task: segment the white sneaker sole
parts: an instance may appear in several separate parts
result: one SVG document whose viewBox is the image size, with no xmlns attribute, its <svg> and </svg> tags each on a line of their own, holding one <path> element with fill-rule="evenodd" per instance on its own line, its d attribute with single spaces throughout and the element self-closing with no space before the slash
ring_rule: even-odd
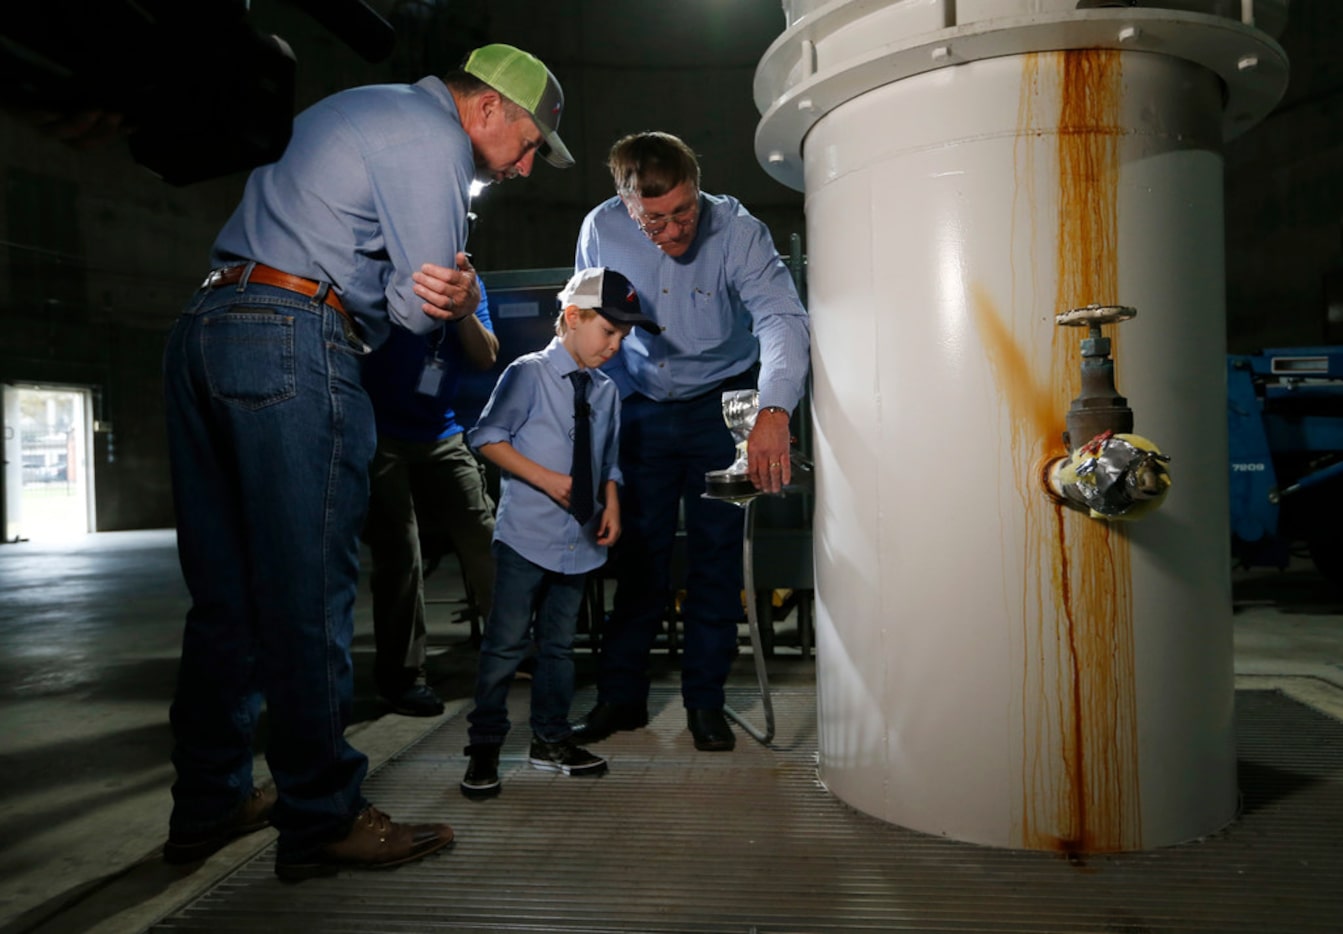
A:
<svg viewBox="0 0 1343 934">
<path fill-rule="evenodd" d="M 608 766 L 606 760 L 582 766 L 571 766 L 549 760 L 528 757 L 530 764 L 538 770 L 560 772 L 566 775 L 575 776 L 594 774 L 598 774 L 606 771 Z"/>
</svg>

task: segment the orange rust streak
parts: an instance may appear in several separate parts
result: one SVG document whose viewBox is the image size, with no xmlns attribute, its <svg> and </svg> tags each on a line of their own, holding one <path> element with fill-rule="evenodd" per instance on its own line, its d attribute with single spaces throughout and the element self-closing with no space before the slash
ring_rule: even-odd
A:
<svg viewBox="0 0 1343 934">
<path fill-rule="evenodd" d="M 1065 758 L 1071 774 L 1070 796 L 1068 800 L 1073 812 L 1065 816 L 1071 818 L 1073 827 L 1087 828 L 1087 799 L 1076 791 L 1086 786 L 1086 761 L 1082 753 L 1086 743 L 1082 734 L 1082 718 L 1075 713 L 1083 708 L 1080 678 L 1074 677 L 1071 681 L 1071 695 L 1066 698 L 1072 705 L 1073 716 L 1070 729 L 1064 737 Z M 1077 641 L 1079 627 L 1073 615 L 1071 584 L 1068 567 L 1065 506 L 1055 505 L 1062 582 L 1058 596 L 1066 619 L 1063 637 L 1067 643 L 1067 656 L 1076 668 L 1082 650 Z M 1085 851 L 1082 839 L 1062 839 L 1063 848 L 1073 853 Z"/>
<path fill-rule="evenodd" d="M 971 308 L 977 332 L 983 340 L 990 363 L 995 372 L 996 382 L 1005 395 L 1008 407 L 1016 418 L 1025 422 L 1023 428 L 1042 450 L 1053 447 L 1063 454 L 1061 437 L 1064 427 L 1064 410 L 1056 404 L 1048 386 L 1040 384 L 1033 378 L 1031 367 L 1021 346 L 1008 329 L 986 289 L 979 282 L 971 286 Z"/>
<path fill-rule="evenodd" d="M 1026 612 L 1027 674 L 1023 696 L 1025 732 L 1023 835 L 1025 845 L 1074 853 L 1132 849 L 1140 846 L 1130 558 L 1127 539 L 1101 522 L 1051 503 L 1035 485 L 1036 473 L 1026 475 L 1026 542 L 1028 580 Z M 1026 55 L 1018 129 L 1027 142 L 1027 185 L 1035 186 L 1033 144 L 1042 135 L 1034 105 L 1046 77 L 1058 80 L 1059 106 L 1054 140 L 1058 175 L 1056 312 L 1091 303 L 1118 304 L 1117 219 L 1118 157 L 1121 57 L 1104 49 Z M 1024 434 L 1042 455 L 1078 387 L 1080 331 L 1068 328 L 1053 328 L 1048 379 L 1024 389 L 1005 376 L 1026 361 L 999 320 L 980 311 L 986 303 L 977 293 L 974 303 L 981 331 L 997 359 L 995 370 L 1019 423 L 1013 430 L 1015 456 Z M 1033 619 L 1029 594 L 1036 594 Z"/>
</svg>

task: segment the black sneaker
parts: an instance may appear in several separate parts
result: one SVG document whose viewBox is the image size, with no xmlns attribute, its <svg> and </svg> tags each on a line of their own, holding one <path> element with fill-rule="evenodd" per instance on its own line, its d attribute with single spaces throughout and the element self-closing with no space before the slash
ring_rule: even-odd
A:
<svg viewBox="0 0 1343 934">
<path fill-rule="evenodd" d="M 607 771 L 607 760 L 574 744 L 570 738 L 554 743 L 548 743 L 533 736 L 530 748 L 529 761 L 535 768 L 562 772 L 566 775 L 598 775 Z"/>
<path fill-rule="evenodd" d="M 466 773 L 460 784 L 461 793 L 468 798 L 484 798 L 499 794 L 501 787 L 498 771 L 500 746 L 496 744 L 485 745 L 475 744 L 465 747 L 464 752 L 470 759 Z"/>
</svg>

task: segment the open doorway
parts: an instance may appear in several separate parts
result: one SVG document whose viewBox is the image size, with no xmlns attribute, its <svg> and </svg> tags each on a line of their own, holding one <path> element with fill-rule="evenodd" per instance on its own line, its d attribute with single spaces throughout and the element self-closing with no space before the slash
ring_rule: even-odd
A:
<svg viewBox="0 0 1343 934">
<path fill-rule="evenodd" d="M 86 534 L 94 528 L 91 441 L 91 391 L 86 387 L 50 385 L 6 384 L 3 388 L 5 475 L 5 541 L 66 538 Z"/>
</svg>

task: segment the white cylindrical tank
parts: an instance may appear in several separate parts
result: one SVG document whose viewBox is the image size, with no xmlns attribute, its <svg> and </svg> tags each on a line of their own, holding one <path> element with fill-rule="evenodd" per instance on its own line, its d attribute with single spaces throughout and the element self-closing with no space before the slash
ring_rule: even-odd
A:
<svg viewBox="0 0 1343 934">
<path fill-rule="evenodd" d="M 1260 120 L 1284 89 L 1287 63 L 1275 41 L 1246 21 L 1256 6 L 1280 26 L 1285 4 L 1171 3 L 1179 9 L 1090 9 L 1044 0 L 864 2 L 790 5 L 788 29 L 757 70 L 758 153 L 767 171 L 806 193 L 809 301 L 813 324 L 816 608 L 820 776 L 835 795 L 864 812 L 916 830 L 997 846 L 1081 852 L 1129 851 L 1186 841 L 1226 825 L 1236 808 L 1226 455 L 1222 138 Z M 1136 307 L 1136 319 L 1108 327 L 1119 385 L 1143 434 L 1169 455 L 1174 484 L 1160 511 L 1133 523 L 1098 521 L 1049 499 L 1039 473 L 1048 459 L 1063 455 L 1064 416 L 1078 391 L 1081 330 L 1056 326 L 1054 313 L 1092 303 Z"/>
</svg>

